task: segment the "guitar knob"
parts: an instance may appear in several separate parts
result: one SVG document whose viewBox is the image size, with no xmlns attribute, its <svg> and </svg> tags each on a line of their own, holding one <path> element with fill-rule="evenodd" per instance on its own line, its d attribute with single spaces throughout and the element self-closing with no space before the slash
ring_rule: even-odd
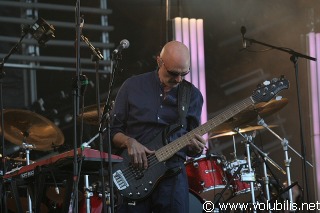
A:
<svg viewBox="0 0 320 213">
<path fill-rule="evenodd" d="M 149 181 L 149 185 L 152 185 L 154 183 L 151 181 Z"/>
<path fill-rule="evenodd" d="M 144 188 L 144 191 L 147 192 L 149 190 L 146 188 Z"/>
<path fill-rule="evenodd" d="M 129 192 L 128 195 L 131 196 L 134 194 L 131 192 Z"/>
<path fill-rule="evenodd" d="M 140 192 L 137 192 L 136 195 L 140 196 Z"/>
</svg>

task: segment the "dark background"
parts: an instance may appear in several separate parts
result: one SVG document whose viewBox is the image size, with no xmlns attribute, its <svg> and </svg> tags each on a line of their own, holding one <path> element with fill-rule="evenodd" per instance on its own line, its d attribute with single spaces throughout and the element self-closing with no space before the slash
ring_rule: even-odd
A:
<svg viewBox="0 0 320 213">
<path fill-rule="evenodd" d="M 264 1 L 246 0 L 241 1 L 231 0 L 220 1 L 214 0 L 177 0 L 170 3 L 170 18 L 178 17 L 199 18 L 204 19 L 204 35 L 208 117 L 210 118 L 236 102 L 250 96 L 257 84 L 265 80 L 285 75 L 290 82 L 290 89 L 278 94 L 289 100 L 288 104 L 281 110 L 265 118 L 268 124 L 277 125 L 273 130 L 281 137 L 288 139 L 289 143 L 298 153 L 302 153 L 303 141 L 306 148 L 306 159 L 314 164 L 313 160 L 312 141 L 310 135 L 309 91 L 307 59 L 299 58 L 299 71 L 297 76 L 293 64 L 290 60 L 290 54 L 276 50 L 271 50 L 264 46 L 256 44 L 251 44 L 249 50 L 242 50 L 240 27 L 245 26 L 247 30 L 246 37 L 279 47 L 286 47 L 306 55 L 306 34 L 312 31 L 318 32 L 320 21 L 320 1 L 288 0 L 279 1 L 275 0 Z M 130 40 L 130 47 L 123 51 L 123 59 L 121 64 L 122 72 L 117 73 L 112 98 L 114 98 L 117 90 L 124 80 L 133 75 L 150 71 L 156 68 L 156 56 L 166 42 L 166 34 L 170 39 L 171 24 L 166 21 L 166 2 L 159 0 L 107 0 L 107 6 L 113 13 L 107 17 L 109 25 L 115 28 L 109 34 L 109 41 L 116 46 L 123 39 Z M 38 98 L 43 98 L 46 102 L 48 107 L 58 107 L 63 114 L 72 113 L 72 103 L 71 96 L 62 100 L 59 95 L 62 91 L 71 94 L 71 80 L 75 73 L 69 72 L 37 70 L 37 88 Z M 259 132 L 254 142 L 284 169 L 284 154 L 280 141 L 269 132 L 264 130 Z M 305 187 L 305 183 L 309 182 L 309 196 L 311 201 L 316 199 L 315 194 L 314 175 L 313 169 L 307 166 L 307 182 L 304 178 L 301 159 L 289 149 L 289 155 L 292 159 L 291 166 L 291 178 L 308 191 Z M 232 137 L 222 137 L 215 139 L 209 140 L 210 149 L 208 153 L 219 153 L 225 156 L 230 161 L 234 160 L 230 154 L 233 150 Z M 58 13 L 51 11 L 43 11 L 39 15 L 48 20 L 74 21 L 74 13 Z M 95 104 L 95 73 L 86 73 L 93 85 L 87 88 L 84 106 Z M 53 48 L 49 46 L 40 52 L 46 54 L 56 53 L 70 57 L 74 57 L 74 48 Z M 100 79 L 100 91 L 103 103 L 108 91 L 109 74 L 101 74 Z M 72 146 L 72 123 L 59 126 L 64 133 L 66 146 Z M 56 39 L 66 38 L 72 40 L 75 35 L 75 31 L 56 28 Z M 85 125 L 84 141 L 96 135 L 97 126 Z M 242 158 L 245 153 L 245 149 L 240 137 L 235 135 L 238 158 Z M 99 33 L 84 29 L 84 33 L 93 41 L 99 41 L 100 37 Z M 17 107 L 17 100 L 10 95 L 5 97 L 6 107 Z M 85 23 L 99 23 L 99 17 L 89 14 L 84 14 Z M 100 1 L 82 1 L 80 6 L 98 6 Z M 75 5 L 73 1 L 42 1 L 63 5 Z M 272 170 L 281 181 L 285 181 L 287 177 L 271 166 Z M 82 57 L 90 58 L 90 52 L 85 48 L 81 48 Z M 21 91 L 17 83 L 16 87 L 8 87 L 8 91 Z M 298 94 L 301 98 L 301 114 L 299 115 Z M 10 27 L 4 26 L 1 31 L 5 32 L 11 31 Z M 8 51 L 9 46 L 7 43 L 1 54 Z M 19 106 L 33 110 L 31 102 L 28 106 Z M 16 76 L 5 78 L 5 84 Z M 256 119 L 247 125 L 256 126 Z M 257 165 L 256 171 L 261 174 L 261 167 Z M 299 84 L 300 90 L 299 95 L 296 90 Z M 301 129 L 305 138 L 301 140 Z M 300 127 L 299 116 L 303 119 Z"/>
</svg>

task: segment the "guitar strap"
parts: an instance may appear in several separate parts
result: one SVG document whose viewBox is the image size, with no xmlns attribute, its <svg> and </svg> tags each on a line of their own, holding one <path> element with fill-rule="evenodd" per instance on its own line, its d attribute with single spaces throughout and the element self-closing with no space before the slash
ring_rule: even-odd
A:
<svg viewBox="0 0 320 213">
<path fill-rule="evenodd" d="M 179 123 L 183 129 L 184 128 L 187 129 L 187 119 L 186 117 L 189 107 L 191 95 L 191 91 L 192 85 L 191 83 L 185 80 L 184 80 L 179 84 L 178 93 L 178 107 L 179 119 Z"/>
</svg>

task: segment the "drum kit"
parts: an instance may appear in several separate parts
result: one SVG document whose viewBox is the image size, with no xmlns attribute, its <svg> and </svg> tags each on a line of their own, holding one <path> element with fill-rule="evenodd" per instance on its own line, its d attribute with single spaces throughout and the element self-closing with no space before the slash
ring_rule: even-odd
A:
<svg viewBox="0 0 320 213">
<path fill-rule="evenodd" d="M 5 143 L 4 156 L 0 155 L 0 159 L 4 162 L 1 166 L 4 166 L 3 171 L 5 171 L 7 175 L 13 174 L 21 169 L 22 167 L 34 164 L 36 161 L 30 160 L 30 152 L 35 151 L 46 154 L 44 160 L 52 155 L 57 155 L 56 148 L 58 148 L 64 144 L 64 136 L 61 130 L 52 122 L 43 116 L 31 111 L 19 109 L 5 109 L 3 113 L 4 123 L 4 133 Z M 55 186 L 49 185 L 47 186 L 44 194 L 45 196 L 40 206 L 40 212 L 49 212 L 55 209 L 61 208 L 64 201 L 64 196 L 66 192 L 63 182 L 59 188 L 55 182 Z M 91 125 L 97 125 L 99 122 L 97 109 L 99 108 L 93 105 L 84 108 L 84 109 L 77 119 Z M 96 188 L 90 191 L 91 212 L 101 212 L 102 207 L 101 190 Z M 19 191 L 21 205 L 24 212 L 30 211 L 31 199 L 28 190 L 24 189 Z M 81 212 L 86 212 L 86 206 L 84 197 L 89 193 L 87 189 L 93 187 L 86 186 L 83 193 L 79 190 L 79 205 Z M 10 212 L 16 212 L 16 206 L 14 197 L 8 187 L 7 196 L 7 207 Z M 59 192 L 57 194 L 57 187 Z"/>
<path fill-rule="evenodd" d="M 266 166 L 267 161 L 283 174 L 290 172 L 290 170 L 285 171 L 270 158 L 252 142 L 255 136 L 257 130 L 266 128 L 274 133 L 271 129 L 277 125 L 266 125 L 261 117 L 266 117 L 276 112 L 284 107 L 289 101 L 285 99 L 274 99 L 266 103 L 260 103 L 241 112 L 231 119 L 211 131 L 210 139 L 217 139 L 229 136 L 233 138 L 234 151 L 232 160 L 227 160 L 225 156 L 221 154 L 206 153 L 197 158 L 190 158 L 185 163 L 189 185 L 190 203 L 190 209 L 193 212 L 202 212 L 202 208 L 195 209 L 194 205 L 199 206 L 206 201 L 210 201 L 214 204 L 223 203 L 231 203 L 235 204 L 244 203 L 255 203 L 257 199 L 260 202 L 273 201 L 276 199 L 282 199 L 279 193 L 270 195 L 270 187 L 274 187 L 270 182 L 273 177 L 268 174 Z M 236 145 L 234 137 L 237 134 L 241 136 L 246 145 L 246 152 L 245 157 L 238 159 L 236 151 Z M 263 163 L 264 173 L 262 177 L 255 174 L 255 169 L 252 163 L 254 159 L 251 155 L 250 147 L 258 154 L 259 161 Z M 260 119 L 257 126 L 248 126 L 248 124 L 257 118 Z M 287 184 L 287 191 L 291 191 L 293 185 Z M 290 193 L 286 199 L 291 201 Z M 281 188 L 285 186 L 276 186 Z M 278 192 L 280 190 L 272 190 Z"/>
<path fill-rule="evenodd" d="M 253 137 L 246 134 L 266 127 L 264 125 L 254 126 L 247 126 L 250 122 L 257 118 L 257 114 L 262 117 L 266 117 L 276 112 L 281 109 L 289 102 L 286 98 L 279 100 L 272 100 L 266 103 L 259 103 L 254 106 L 243 111 L 210 132 L 212 139 L 218 139 L 222 137 L 234 136 L 236 134 L 241 135 L 244 139 L 248 153 L 246 158 L 240 159 L 236 157 L 236 146 L 234 141 L 234 160 L 226 160 L 226 156 L 207 153 L 197 158 L 190 158 L 185 163 L 189 184 L 189 199 L 191 212 L 202 212 L 202 205 L 206 200 L 215 203 L 227 202 L 232 203 L 245 203 L 254 201 L 257 197 L 266 196 L 265 200 L 271 200 L 268 188 L 270 176 L 265 170 L 265 176 L 256 180 L 255 172 L 251 160 L 249 146 L 258 151 L 263 158 L 285 174 L 286 172 L 256 146 L 252 143 Z M 14 168 L 8 168 L 14 170 L 21 167 L 21 162 L 27 165 L 35 163 L 29 159 L 30 150 L 45 151 L 51 151 L 64 144 L 64 137 L 61 131 L 54 123 L 42 116 L 28 110 L 12 109 L 6 109 L 4 112 L 4 136 L 6 140 L 22 148 L 25 152 L 25 158 L 19 157 L 3 157 L 6 162 L 14 162 Z M 84 188 L 84 193 L 79 192 L 81 212 L 86 212 L 86 206 L 85 202 L 89 199 L 91 206 L 91 212 L 101 212 L 102 204 L 101 193 L 108 190 L 94 190 L 87 184 Z M 62 205 L 61 194 L 65 193 L 61 187 L 59 196 L 55 191 L 54 187 L 49 186 L 46 190 L 45 196 L 48 198 L 44 207 L 41 203 L 41 208 L 56 208 Z M 77 119 L 96 126 L 99 122 L 97 106 L 93 105 L 85 108 Z M 26 203 L 30 202 L 30 197 L 27 192 L 27 197 L 22 197 L 23 205 L 23 209 L 28 206 Z M 9 197 L 7 201 L 9 208 L 14 208 L 13 200 Z M 275 127 L 275 125 L 269 125 L 268 129 Z M 291 183 L 288 183 L 289 188 Z"/>
</svg>

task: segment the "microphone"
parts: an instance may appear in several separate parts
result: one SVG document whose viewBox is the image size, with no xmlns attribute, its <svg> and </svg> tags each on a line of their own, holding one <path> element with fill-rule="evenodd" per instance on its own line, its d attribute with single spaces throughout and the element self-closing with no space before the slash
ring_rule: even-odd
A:
<svg viewBox="0 0 320 213">
<path fill-rule="evenodd" d="M 240 30 L 242 35 L 242 44 L 243 48 L 246 48 L 247 46 L 245 38 L 246 28 L 243 26 L 242 25 Z"/>
<path fill-rule="evenodd" d="M 82 33 L 84 26 L 84 20 L 83 15 L 80 19 L 80 26 L 79 24 L 80 31 L 81 36 L 82 34 Z"/>
<path fill-rule="evenodd" d="M 130 44 L 128 40 L 127 39 L 123 39 L 117 47 L 113 52 L 113 54 L 117 54 L 121 53 L 122 50 L 128 48 Z"/>
</svg>

